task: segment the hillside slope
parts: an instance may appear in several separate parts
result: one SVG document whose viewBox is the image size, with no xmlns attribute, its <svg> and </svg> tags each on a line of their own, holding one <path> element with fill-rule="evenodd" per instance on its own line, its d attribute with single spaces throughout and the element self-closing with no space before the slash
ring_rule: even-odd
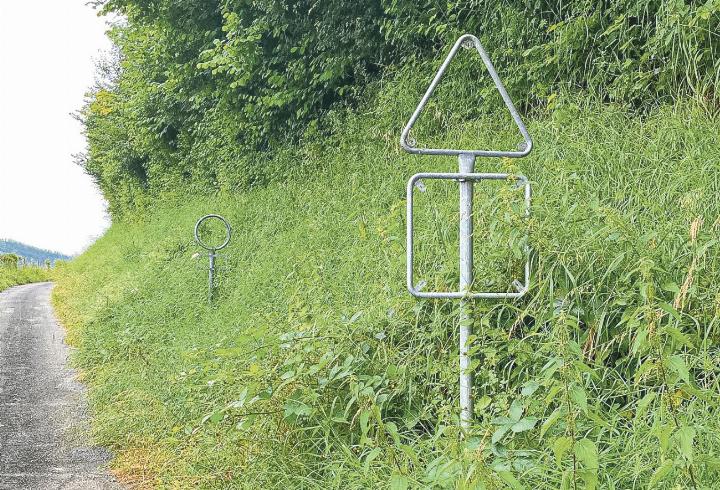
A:
<svg viewBox="0 0 720 490">
<path fill-rule="evenodd" d="M 14 240 L 0 239 L 0 253 L 9 253 L 18 255 L 25 258 L 29 262 L 40 265 L 44 264 L 45 260 L 50 260 L 52 264 L 57 260 L 67 260 L 71 257 L 60 253 L 31 246 Z"/>
<path fill-rule="evenodd" d="M 344 117 L 330 137 L 307 138 L 299 148 L 278 153 L 268 165 L 281 178 L 261 189 L 210 196 L 167 197 L 150 211 L 116 223 L 87 252 L 59 270 L 55 304 L 78 350 L 75 360 L 88 380 L 98 442 L 116 450 L 115 470 L 127 483 L 175 488 L 574 488 L 683 488 L 720 486 L 720 424 L 716 416 L 719 389 L 720 255 L 717 248 L 720 223 L 720 156 L 716 149 L 717 121 L 685 107 L 665 107 L 643 118 L 629 116 L 619 108 L 564 101 L 528 124 L 537 149 L 523 161 L 478 161 L 478 171 L 510 171 L 528 175 L 534 186 L 533 212 L 529 224 L 533 269 L 532 288 L 525 299 L 514 302 L 478 302 L 473 347 L 476 364 L 476 427 L 465 441 L 457 436 L 457 319 L 454 302 L 412 300 L 404 289 L 405 183 L 417 171 L 455 171 L 454 159 L 411 157 L 398 151 L 399 118 L 391 100 L 380 100 L 376 109 Z M 495 189 L 478 185 L 476 262 L 487 287 L 503 288 L 520 269 L 523 231 L 516 192 L 502 182 Z M 435 288 L 456 282 L 456 191 L 453 183 L 427 183 L 427 193 L 418 193 L 417 277 Z M 220 264 L 218 294 L 213 306 L 206 305 L 206 258 L 191 240 L 194 221 L 209 211 L 227 216 L 236 233 Z M 465 146 L 498 141 L 511 148 L 517 139 L 506 130 L 493 134 L 494 121 L 489 118 L 456 127 Z"/>
</svg>

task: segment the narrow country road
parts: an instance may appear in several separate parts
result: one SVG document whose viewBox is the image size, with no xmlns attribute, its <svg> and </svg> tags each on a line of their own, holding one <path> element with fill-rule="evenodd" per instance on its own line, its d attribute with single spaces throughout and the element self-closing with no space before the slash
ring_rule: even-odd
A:
<svg viewBox="0 0 720 490">
<path fill-rule="evenodd" d="M 76 373 L 67 366 L 68 348 L 64 342 L 64 332 L 55 319 L 50 304 L 51 283 L 39 283 L 11 288 L 0 293 L 0 489 L 87 490 L 120 488 L 105 468 L 110 454 L 104 449 L 90 446 L 87 437 L 87 410 L 82 387 L 75 378 Z"/>
</svg>

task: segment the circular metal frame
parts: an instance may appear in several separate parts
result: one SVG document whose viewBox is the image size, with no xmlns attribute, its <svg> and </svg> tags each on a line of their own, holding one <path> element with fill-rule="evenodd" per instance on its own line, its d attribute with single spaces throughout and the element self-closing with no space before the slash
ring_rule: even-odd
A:
<svg viewBox="0 0 720 490">
<path fill-rule="evenodd" d="M 231 238 L 232 231 L 230 225 L 227 220 L 223 217 L 219 215 L 215 214 L 209 214 L 200 218 L 195 225 L 194 234 L 195 239 L 196 243 L 206 250 L 213 251 L 221 250 L 227 246 Z M 226 237 L 224 242 L 220 245 L 216 247 L 211 247 L 204 243 L 199 237 L 199 228 L 202 223 L 207 220 L 212 218 L 218 219 L 225 225 L 226 231 Z"/>
</svg>

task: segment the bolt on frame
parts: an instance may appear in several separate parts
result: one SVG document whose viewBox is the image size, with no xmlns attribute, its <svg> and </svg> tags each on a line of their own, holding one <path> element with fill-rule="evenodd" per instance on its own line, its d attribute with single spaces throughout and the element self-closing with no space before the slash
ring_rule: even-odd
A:
<svg viewBox="0 0 720 490">
<path fill-rule="evenodd" d="M 457 40 L 441 66 L 401 134 L 400 140 L 401 148 L 410 153 L 424 155 L 445 155 L 458 156 L 459 173 L 421 173 L 411 176 L 407 186 L 407 288 L 412 295 L 419 298 L 460 299 L 459 346 L 460 368 L 460 422 L 464 432 L 470 428 L 473 412 L 473 401 L 472 397 L 473 377 L 470 369 L 469 340 L 472 334 L 473 318 L 471 301 L 476 298 L 497 299 L 513 299 L 522 297 L 530 287 L 530 268 L 529 247 L 525 248 L 526 258 L 524 270 L 524 283 L 515 280 L 511 283 L 516 292 L 472 292 L 473 278 L 473 186 L 475 181 L 488 180 L 515 180 L 524 187 L 525 215 L 529 215 L 531 195 L 530 183 L 526 177 L 500 173 L 475 173 L 475 157 L 496 157 L 519 158 L 527 156 L 533 148 L 532 140 L 526 128 L 486 52 L 477 37 L 466 33 Z M 410 136 L 411 130 L 460 47 L 475 48 L 479 54 L 524 140 L 517 151 L 417 148 L 415 142 Z M 413 272 L 413 187 L 423 179 L 437 179 L 454 180 L 459 183 L 460 198 L 459 247 L 460 273 L 459 290 L 452 292 L 424 292 L 414 285 Z"/>
</svg>

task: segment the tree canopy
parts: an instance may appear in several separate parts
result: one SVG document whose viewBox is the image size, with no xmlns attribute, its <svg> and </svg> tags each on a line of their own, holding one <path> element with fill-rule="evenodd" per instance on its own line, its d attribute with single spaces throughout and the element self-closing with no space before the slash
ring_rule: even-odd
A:
<svg viewBox="0 0 720 490">
<path fill-rule="evenodd" d="M 95 2 L 101 12 L 121 14 L 124 20 L 109 33 L 118 48 L 116 56 L 100 68 L 100 77 L 80 115 L 85 125 L 90 150 L 78 160 L 100 185 L 115 217 L 130 207 L 143 206 L 151 196 L 181 190 L 210 191 L 227 182 L 240 188 L 263 183 L 272 177 L 263 166 L 264 154 L 306 134 L 323 130 L 326 111 L 339 105 L 353 107 L 371 95 L 376 81 L 390 79 L 400 72 L 435 63 L 440 52 L 462 32 L 476 33 L 490 51 L 518 105 L 526 111 L 545 104 L 561 90 L 584 91 L 600 99 L 642 108 L 690 95 L 712 111 L 718 107 L 717 80 L 720 75 L 719 36 L 720 0 L 696 1 L 655 0 L 495 2 L 440 2 L 433 0 L 288 1 L 284 0 L 110 0 Z"/>
</svg>

